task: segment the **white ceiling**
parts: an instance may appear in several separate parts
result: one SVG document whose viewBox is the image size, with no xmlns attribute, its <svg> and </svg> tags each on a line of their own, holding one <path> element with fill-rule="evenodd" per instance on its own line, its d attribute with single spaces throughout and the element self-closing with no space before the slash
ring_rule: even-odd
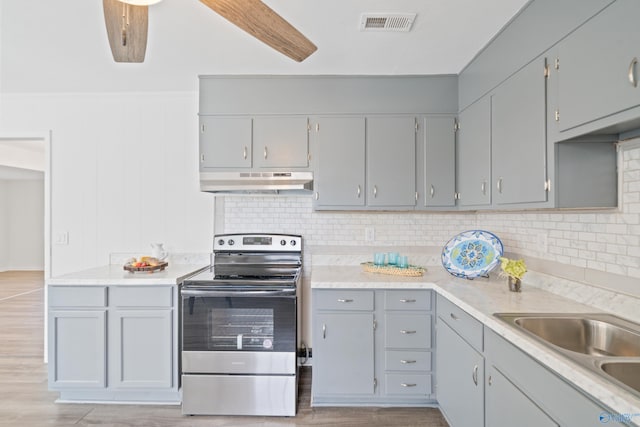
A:
<svg viewBox="0 0 640 427">
<path fill-rule="evenodd" d="M 267 4 L 288 20 L 318 46 L 318 51 L 302 63 L 297 63 L 254 39 L 211 11 L 197 0 L 166 0 L 150 7 L 149 39 L 145 64 L 115 64 L 111 58 L 104 25 L 101 0 L 0 0 L 0 89 L 4 92 L 41 92 L 146 90 L 196 90 L 198 74 L 458 74 L 474 56 L 525 4 L 527 0 L 266 0 Z M 361 14 L 367 12 L 410 12 L 418 15 L 410 33 L 379 32 L 362 32 L 358 29 Z"/>
</svg>

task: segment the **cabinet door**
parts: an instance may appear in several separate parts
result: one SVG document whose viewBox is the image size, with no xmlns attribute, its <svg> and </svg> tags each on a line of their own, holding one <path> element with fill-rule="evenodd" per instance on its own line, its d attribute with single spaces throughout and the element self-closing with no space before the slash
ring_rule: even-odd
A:
<svg viewBox="0 0 640 427">
<path fill-rule="evenodd" d="M 253 133 L 254 167 L 263 168 L 292 167 L 308 167 L 308 121 L 306 117 L 294 116 L 285 116 L 283 117 L 257 117 L 253 119 Z"/>
<path fill-rule="evenodd" d="M 314 179 L 316 188 L 316 207 L 331 206 L 365 206 L 365 119 L 361 117 L 322 117 L 318 119 L 315 135 L 316 158 L 318 166 L 316 170 Z"/>
<path fill-rule="evenodd" d="M 250 168 L 252 164 L 252 119 L 248 117 L 224 117 L 200 116 L 200 169 L 213 168 Z"/>
<path fill-rule="evenodd" d="M 423 119 L 422 124 L 424 137 L 420 147 L 422 152 L 418 161 L 423 164 L 419 166 L 421 179 L 418 183 L 419 199 L 420 205 L 424 207 L 455 207 L 455 132 L 454 128 L 455 122 L 454 117 L 428 117 Z"/>
<path fill-rule="evenodd" d="M 440 407 L 452 427 L 480 427 L 484 425 L 484 357 L 476 351 L 444 322 L 438 319 L 436 339 L 436 356 L 437 384 L 436 393 Z"/>
<path fill-rule="evenodd" d="M 488 370 L 486 392 L 486 425 L 493 427 L 510 427 L 514 426 L 525 427 L 557 427 L 558 425 L 521 391 L 493 366 L 490 366 Z"/>
<path fill-rule="evenodd" d="M 316 313 L 313 332 L 314 340 L 313 357 L 314 361 L 313 390 L 314 395 L 373 395 L 375 391 L 374 382 L 374 346 L 373 325 L 374 317 L 373 313 Z"/>
<path fill-rule="evenodd" d="M 172 316 L 173 311 L 169 309 L 149 310 L 139 310 L 113 309 L 110 314 L 109 333 L 110 386 L 116 388 L 172 388 L 172 384 L 174 364 L 173 359 L 173 344 L 174 340 Z"/>
<path fill-rule="evenodd" d="M 491 106 L 489 97 L 485 97 L 461 112 L 459 116 L 460 127 L 458 131 L 457 152 L 457 191 L 459 195 L 459 204 L 464 207 L 473 206 L 485 206 L 491 204 Z"/>
<path fill-rule="evenodd" d="M 368 117 L 366 134 L 367 142 L 367 205 L 376 207 L 415 206 L 415 160 L 416 146 L 415 142 L 416 128 L 415 117 L 404 116 L 386 117 Z"/>
<path fill-rule="evenodd" d="M 493 196 L 493 204 L 509 204 L 547 201 L 547 194 L 545 183 L 547 178 L 546 157 L 546 95 L 545 58 L 540 58 L 535 60 L 509 79 L 498 88 L 492 97 L 491 104 L 492 108 L 491 123 L 492 140 L 491 144 L 494 191 Z"/>
<path fill-rule="evenodd" d="M 559 93 L 559 129 L 563 131 L 616 113 L 640 104 L 640 87 L 634 86 L 631 79 L 637 81 L 640 77 L 640 65 L 634 65 L 632 60 L 640 58 L 640 33 L 637 20 L 640 15 L 640 3 L 636 0 L 618 0 L 604 10 L 578 29 L 559 44 Z"/>
<path fill-rule="evenodd" d="M 84 388 L 106 388 L 106 310 L 50 310 L 48 323 L 49 355 L 49 388 L 59 390 Z"/>
</svg>

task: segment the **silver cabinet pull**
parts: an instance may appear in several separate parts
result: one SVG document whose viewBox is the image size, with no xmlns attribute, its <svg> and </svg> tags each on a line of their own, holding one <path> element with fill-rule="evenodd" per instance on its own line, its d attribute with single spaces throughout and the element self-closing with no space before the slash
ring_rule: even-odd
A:
<svg viewBox="0 0 640 427">
<path fill-rule="evenodd" d="M 418 331 L 414 330 L 401 330 L 400 333 L 403 334 L 414 334 Z"/>
<path fill-rule="evenodd" d="M 361 196 L 361 187 L 359 184 L 357 187 L 357 197 L 360 198 Z"/>
<path fill-rule="evenodd" d="M 353 299 L 338 299 L 337 301 L 341 303 L 349 303 L 353 302 Z"/>
<path fill-rule="evenodd" d="M 417 362 L 416 360 L 400 360 L 400 363 L 403 364 L 413 364 Z"/>
<path fill-rule="evenodd" d="M 319 193 L 317 192 L 315 192 L 315 200 L 318 200 L 319 198 Z"/>
<path fill-rule="evenodd" d="M 373 192 L 374 198 L 377 197 L 377 187 L 375 184 L 373 187 Z"/>
<path fill-rule="evenodd" d="M 322 329 L 323 335 L 323 339 L 326 339 L 326 324 L 323 324 Z"/>
<path fill-rule="evenodd" d="M 634 87 L 638 87 L 638 82 L 635 75 L 635 67 L 638 62 L 638 58 L 634 57 L 629 65 L 628 76 L 630 84 Z"/>
<path fill-rule="evenodd" d="M 265 161 L 266 160 L 268 156 L 268 149 L 266 145 L 264 148 L 264 153 L 263 151 L 264 157 Z"/>
<path fill-rule="evenodd" d="M 478 385 L 478 365 L 475 365 L 473 369 L 472 378 L 473 381 L 476 386 Z"/>
<path fill-rule="evenodd" d="M 486 195 L 486 185 L 487 181 L 485 179 L 482 183 L 481 188 L 482 194 L 485 195 Z"/>
<path fill-rule="evenodd" d="M 488 379 L 488 385 L 491 386 L 492 384 L 492 376 L 489 376 Z"/>
<path fill-rule="evenodd" d="M 205 156 L 206 155 L 202 154 L 200 160 L 202 161 L 200 162 L 205 162 Z"/>
<path fill-rule="evenodd" d="M 431 198 L 433 198 L 435 194 L 435 189 L 433 185 L 431 185 L 430 188 L 430 194 Z"/>
<path fill-rule="evenodd" d="M 414 303 L 417 301 L 414 299 L 400 299 L 399 301 L 402 303 Z"/>
<path fill-rule="evenodd" d="M 248 151 L 246 145 L 243 149 L 243 159 L 247 160 L 245 159 L 247 159 L 247 153 Z"/>
<path fill-rule="evenodd" d="M 454 320 L 459 320 L 459 317 L 454 314 L 455 313 L 450 313 L 450 317 Z"/>
<path fill-rule="evenodd" d="M 498 180 L 496 185 L 499 192 L 500 193 L 502 193 L 502 185 L 503 179 L 501 176 Z"/>
<path fill-rule="evenodd" d="M 401 383 L 401 386 L 404 387 L 415 387 L 418 385 L 414 383 Z"/>
</svg>

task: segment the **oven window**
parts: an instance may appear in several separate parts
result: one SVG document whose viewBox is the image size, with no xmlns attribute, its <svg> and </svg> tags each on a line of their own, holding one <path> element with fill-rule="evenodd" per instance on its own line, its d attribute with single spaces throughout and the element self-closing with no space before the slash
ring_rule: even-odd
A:
<svg viewBox="0 0 640 427">
<path fill-rule="evenodd" d="M 296 297 L 234 297 L 196 296 L 184 296 L 182 300 L 182 351 L 252 351 L 271 352 L 296 351 Z"/>
</svg>

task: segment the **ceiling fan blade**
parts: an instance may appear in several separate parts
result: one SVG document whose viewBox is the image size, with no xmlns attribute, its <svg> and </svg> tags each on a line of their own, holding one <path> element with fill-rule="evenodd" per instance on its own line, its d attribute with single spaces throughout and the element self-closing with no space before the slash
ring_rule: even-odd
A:
<svg viewBox="0 0 640 427">
<path fill-rule="evenodd" d="M 114 60 L 117 62 L 144 62 L 147 42 L 148 22 L 148 6 L 135 6 L 123 3 L 117 0 L 103 0 L 103 5 L 105 21 L 109 42 Z"/>
<path fill-rule="evenodd" d="M 301 62 L 318 49 L 314 44 L 284 19 L 260 0 L 201 0 L 201 2 L 232 23 L 271 47 L 296 61 Z"/>
</svg>

